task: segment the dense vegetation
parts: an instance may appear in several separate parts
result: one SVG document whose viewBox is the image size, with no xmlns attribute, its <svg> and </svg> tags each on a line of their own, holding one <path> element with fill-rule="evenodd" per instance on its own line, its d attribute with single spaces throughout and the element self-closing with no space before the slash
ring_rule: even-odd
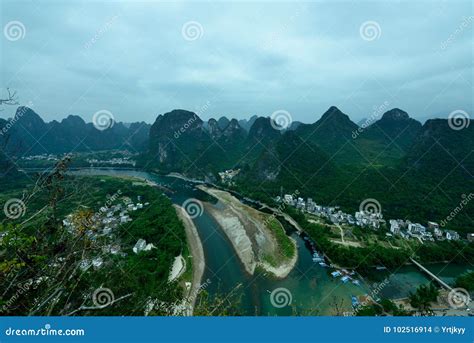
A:
<svg viewBox="0 0 474 343">
<path fill-rule="evenodd" d="M 168 283 L 167 278 L 174 257 L 181 253 L 186 243 L 183 226 L 169 200 L 157 190 L 134 180 L 129 180 L 104 177 L 80 177 L 66 176 L 57 168 L 51 174 L 44 176 L 34 185 L 30 183 L 26 189 L 28 195 L 25 199 L 26 214 L 17 220 L 4 219 L 0 225 L 1 241 L 0 278 L 3 291 L 0 300 L 1 315 L 143 315 L 146 306 L 150 300 L 168 302 L 180 301 L 184 292 L 176 282 Z M 97 226 L 88 224 L 91 216 L 105 206 L 109 208 L 128 199 L 136 203 L 138 196 L 149 205 L 140 210 L 129 212 L 132 221 L 117 226 L 109 235 L 102 234 Z M 24 181 L 1 194 L 1 202 L 15 195 L 20 198 L 24 185 Z M 139 238 L 157 247 L 136 254 L 131 250 Z M 72 212 L 76 221 L 75 230 L 67 229 L 62 220 Z M 151 314 L 169 314 L 166 310 L 155 309 Z M 86 261 L 101 261 L 82 269 Z M 111 253 L 110 247 L 117 247 L 118 253 Z"/>
<path fill-rule="evenodd" d="M 469 272 L 460 276 L 456 279 L 455 286 L 458 287 L 463 288 L 470 292 L 474 291 L 474 272 Z"/>
<path fill-rule="evenodd" d="M 320 224 L 312 223 L 308 221 L 302 212 L 291 207 L 287 207 L 283 210 L 293 217 L 315 242 L 318 248 L 326 254 L 335 263 L 341 266 L 356 269 L 361 273 L 369 276 L 374 266 L 382 266 L 386 267 L 390 270 L 401 266 L 410 262 L 408 257 L 413 257 L 423 263 L 441 262 L 449 260 L 453 262 L 463 263 L 474 260 L 474 247 L 470 244 L 463 242 L 449 242 L 447 241 L 421 245 L 414 250 L 401 248 L 397 249 L 382 246 L 378 244 L 369 244 L 364 247 L 348 247 L 331 242 L 332 233 L 328 228 Z M 458 252 L 453 255 L 453 251 Z"/>
<path fill-rule="evenodd" d="M 287 235 L 285 231 L 278 220 L 270 217 L 272 219 L 268 221 L 267 226 L 272 232 L 277 242 L 278 246 L 277 256 L 281 255 L 282 259 L 286 260 L 290 259 L 295 255 L 296 251 L 296 247 Z M 265 258 L 271 265 L 277 266 L 281 261 L 274 261 L 272 257 L 266 255 Z"/>
<path fill-rule="evenodd" d="M 357 316 L 378 316 L 383 315 L 404 316 L 409 316 L 410 314 L 409 312 L 404 310 L 401 306 L 398 306 L 389 299 L 384 298 L 377 304 L 372 304 L 366 305 L 357 310 L 356 313 Z"/>
<path fill-rule="evenodd" d="M 436 302 L 439 294 L 439 289 L 431 283 L 428 285 L 421 285 L 417 288 L 416 292 L 409 295 L 410 303 L 414 308 L 418 308 L 422 311 L 426 311 L 430 309 L 431 303 Z"/>
<path fill-rule="evenodd" d="M 18 149 L 32 153 L 67 152 L 86 138 L 85 144 L 92 150 L 123 149 L 131 146 L 133 151 L 141 151 L 145 145 L 149 148 L 137 160 L 140 167 L 156 170 L 163 173 L 180 172 L 191 176 L 214 181 L 218 180 L 217 172 L 236 167 L 241 169 L 237 186 L 239 190 L 256 198 L 270 198 L 280 193 L 281 186 L 284 192 L 291 193 L 298 189 L 303 197 L 311 197 L 319 204 L 340 206 L 344 212 L 354 212 L 365 198 L 376 198 L 381 204 L 385 218 L 406 219 L 424 224 L 428 221 L 445 222 L 444 228 L 456 230 L 464 237 L 470 232 L 474 232 L 474 202 L 470 201 L 457 210 L 465 199 L 474 189 L 474 155 L 471 150 L 474 143 L 474 125 L 467 125 L 463 130 L 452 130 L 447 120 L 429 120 L 423 126 L 399 108 L 387 111 L 380 120 L 374 120 L 369 127 L 361 128 L 337 108 L 333 106 L 313 124 L 302 124 L 293 130 L 279 131 L 272 126 L 269 118 L 259 117 L 246 132 L 236 120 L 209 120 L 206 124 L 193 112 L 177 110 L 159 116 L 152 127 L 137 122 L 128 128 L 118 122 L 112 129 L 100 131 L 85 123 L 78 117 L 71 116 L 59 123 L 46 123 L 32 110 L 24 107 L 17 110 L 23 114 L 9 132 L 7 155 L 12 159 Z M 0 152 L 0 174 L 7 163 Z M 378 119 L 382 112 L 374 114 L 373 118 Z M 41 146 L 35 142 L 41 138 Z M 455 210 L 457 215 L 449 216 Z M 42 138 L 44 131 L 49 134 Z M 80 144 L 79 151 L 85 150 Z M 29 128 L 29 133 L 21 128 Z M 41 151 L 43 145 L 47 151 Z"/>
</svg>

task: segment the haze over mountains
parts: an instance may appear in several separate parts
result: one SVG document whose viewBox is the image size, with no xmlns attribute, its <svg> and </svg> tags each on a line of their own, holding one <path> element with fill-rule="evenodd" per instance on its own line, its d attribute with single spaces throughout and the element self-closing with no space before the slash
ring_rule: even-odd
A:
<svg viewBox="0 0 474 343">
<path fill-rule="evenodd" d="M 364 199 L 371 197 L 380 199 L 384 210 L 399 217 L 440 219 L 448 215 L 445 210 L 455 208 L 460 200 L 460 195 L 474 189 L 474 124 L 468 121 L 462 130 L 454 130 L 445 119 L 429 120 L 423 125 L 402 110 L 395 108 L 373 118 L 369 125 L 359 126 L 336 107 L 332 106 L 313 124 L 299 123 L 284 129 L 274 124 L 270 118 L 254 116 L 245 122 L 223 117 L 205 122 L 194 113 L 186 110 L 175 110 L 158 116 L 152 126 L 142 123 L 116 123 L 110 128 L 102 131 L 76 116 L 69 116 L 60 122 L 45 123 L 37 113 L 27 107 L 19 107 L 14 122 L 0 121 L 2 151 L 0 153 L 0 167 L 3 174 L 16 172 L 11 163 L 20 156 L 48 153 L 87 152 L 121 149 L 139 153 L 136 167 L 161 173 L 179 172 L 185 175 L 216 182 L 220 171 L 238 168 L 240 172 L 235 180 L 240 188 L 258 198 L 267 198 L 285 191 L 291 192 L 298 189 L 302 195 L 313 197 L 320 203 L 338 205 L 350 210 Z M 472 226 L 473 206 L 469 205 L 455 220 L 466 228 Z"/>
<path fill-rule="evenodd" d="M 28 107 L 19 107 L 13 121 L 1 138 L 5 142 L 3 150 L 8 156 L 18 156 L 51 153 L 81 152 L 116 149 L 126 149 L 142 153 L 141 162 L 158 170 L 186 172 L 191 175 L 207 174 L 239 166 L 256 167 L 255 160 L 268 160 L 270 156 L 284 158 L 281 154 L 291 156 L 291 150 L 286 153 L 278 147 L 287 142 L 289 147 L 298 139 L 307 151 L 308 156 L 317 155 L 320 160 L 327 159 L 338 165 L 374 165 L 393 166 L 410 163 L 419 168 L 423 166 L 436 148 L 430 143 L 437 142 L 449 151 L 444 153 L 459 158 L 461 167 L 470 168 L 473 133 L 473 126 L 469 125 L 463 130 L 452 130 L 444 119 L 429 120 L 423 125 L 402 110 L 395 108 L 370 121 L 361 127 L 353 122 L 347 114 L 332 106 L 313 124 L 294 122 L 287 128 L 280 130 L 274 128 L 269 118 L 253 116 L 247 120 L 230 119 L 224 116 L 204 122 L 193 111 L 175 110 L 158 116 L 154 124 L 138 123 L 116 123 L 110 128 L 101 131 L 78 116 L 70 115 L 61 121 L 44 122 L 38 114 Z M 442 164 L 458 163 L 449 159 Z M 9 121 L 0 120 L 3 128 Z M 294 131 L 293 136 L 284 131 Z M 420 159 L 422 152 L 428 154 Z"/>
<path fill-rule="evenodd" d="M 55 154 L 59 153 L 80 152 L 115 149 L 129 149 L 133 151 L 141 151 L 146 148 L 150 125 L 143 122 L 126 125 L 122 123 L 115 123 L 111 128 L 102 131 L 95 128 L 92 123 L 86 123 L 80 116 L 69 115 L 60 122 L 54 121 L 47 123 L 35 112 L 27 107 L 19 107 L 14 117 L 10 122 L 12 123 L 3 136 L 4 141 L 8 136 L 8 143 L 4 148 L 8 154 L 20 156 L 50 153 Z M 9 122 L 5 121 L 4 126 Z"/>
</svg>

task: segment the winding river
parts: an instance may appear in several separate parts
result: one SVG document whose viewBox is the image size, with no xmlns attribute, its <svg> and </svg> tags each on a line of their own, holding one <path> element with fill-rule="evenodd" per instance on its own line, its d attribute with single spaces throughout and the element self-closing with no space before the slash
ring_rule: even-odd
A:
<svg viewBox="0 0 474 343">
<path fill-rule="evenodd" d="M 341 315 L 345 312 L 352 311 L 351 297 L 363 295 L 371 292 L 378 284 L 370 283 L 359 277 L 360 285 L 356 285 L 350 282 L 344 283 L 338 278 L 333 278 L 330 274 L 333 269 L 323 267 L 312 261 L 311 245 L 294 232 L 286 231 L 297 241 L 298 251 L 298 261 L 295 267 L 285 279 L 276 279 L 265 273 L 257 272 L 252 276 L 246 272 L 226 235 L 210 214 L 204 209 L 203 214 L 194 219 L 204 250 L 206 266 L 203 280 L 211 280 L 206 289 L 210 295 L 231 293 L 240 298 L 239 308 L 243 315 L 290 315 L 294 314 L 307 315 Z M 209 202 L 215 206 L 219 206 L 218 200 L 196 188 L 193 183 L 178 178 L 162 176 L 145 172 L 130 170 L 98 169 L 83 169 L 72 173 L 83 175 L 131 176 L 149 180 L 173 190 L 169 195 L 173 203 L 180 205 L 190 197 Z M 420 284 L 427 283 L 428 279 L 418 272 L 411 269 L 407 271 L 401 271 L 391 276 L 390 282 L 380 294 L 394 298 L 406 296 L 407 292 L 412 291 Z M 290 306 L 280 307 L 278 302 L 270 294 L 279 292 L 284 303 L 290 302 Z"/>
</svg>

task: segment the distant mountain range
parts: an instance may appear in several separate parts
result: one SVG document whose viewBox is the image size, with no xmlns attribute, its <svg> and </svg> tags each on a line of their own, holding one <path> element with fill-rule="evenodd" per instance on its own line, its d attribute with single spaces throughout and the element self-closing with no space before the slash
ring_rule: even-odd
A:
<svg viewBox="0 0 474 343">
<path fill-rule="evenodd" d="M 158 116 L 153 125 L 142 123 L 117 123 L 111 128 L 101 131 L 77 116 L 69 116 L 60 122 L 45 123 L 31 108 L 19 107 L 13 123 L 0 119 L 0 128 L 7 133 L 0 135 L 0 172 L 13 171 L 12 164 L 15 157 L 37 154 L 94 151 L 116 149 L 126 149 L 140 153 L 137 163 L 138 167 L 163 173 L 180 172 L 188 176 L 218 181 L 217 172 L 239 167 L 241 171 L 236 180 L 236 187 L 256 197 L 267 198 L 280 193 L 280 189 L 291 192 L 297 189 L 304 195 L 326 204 L 337 204 L 350 210 L 364 199 L 373 197 L 379 199 L 385 211 L 410 218 L 439 218 L 448 215 L 459 203 L 461 195 L 474 190 L 474 125 L 469 121 L 463 130 L 453 130 L 446 119 L 431 119 L 423 125 L 398 108 L 387 111 L 377 120 L 366 120 L 359 126 L 333 105 L 313 124 L 294 123 L 288 128 L 280 128 L 267 117 L 254 116 L 247 120 L 230 119 L 223 117 L 205 122 L 194 113 L 186 110 L 175 110 Z M 474 217 L 473 204 L 455 218 L 466 227 L 471 227 L 469 218 Z"/>
<path fill-rule="evenodd" d="M 461 130 L 453 130 L 446 119 L 429 120 L 423 125 L 403 111 L 395 108 L 384 113 L 381 118 L 361 127 L 350 120 L 348 116 L 335 107 L 331 107 L 313 124 L 300 124 L 290 130 L 277 130 L 269 118 L 261 117 L 252 118 L 253 123 L 247 131 L 237 120 L 212 119 L 205 123 L 194 113 L 182 110 L 176 110 L 159 116 L 150 131 L 149 151 L 143 154 L 140 162 L 140 166 L 162 172 L 177 171 L 190 176 L 216 181 L 218 171 L 234 168 L 241 168 L 235 187 L 239 190 L 256 198 L 267 199 L 283 191 L 290 192 L 298 189 L 302 195 L 312 197 L 320 203 L 338 205 L 349 211 L 354 211 L 360 202 L 367 198 L 375 198 L 379 200 L 386 214 L 396 217 L 422 221 L 443 219 L 457 206 L 463 194 L 474 189 L 474 125 L 470 124 Z M 460 225 L 463 230 L 474 230 L 471 218 L 474 214 L 471 203 L 451 224 Z"/>
<path fill-rule="evenodd" d="M 14 118 L 10 119 L 11 124 L 3 136 L 4 141 L 8 136 L 8 141 L 4 149 L 8 155 L 22 156 L 49 153 L 55 154 L 60 153 L 93 151 L 115 149 L 128 149 L 134 151 L 143 151 L 147 148 L 150 125 L 143 122 L 124 125 L 123 123 L 115 123 L 112 127 L 102 131 L 95 128 L 92 123 L 86 123 L 81 117 L 71 115 L 59 122 L 55 121 L 47 123 L 35 112 L 31 109 L 26 107 L 18 107 Z M 3 126 L 7 125 L 8 121 L 3 121 Z"/>
<path fill-rule="evenodd" d="M 257 167 L 255 161 L 271 157 L 282 158 L 281 151 L 275 150 L 289 139 L 300 139 L 303 146 L 326 156 L 335 165 L 382 166 L 398 166 L 410 163 L 418 169 L 437 162 L 433 155 L 434 148 L 430 145 L 431 141 L 443 142 L 440 146 L 449 148 L 445 154 L 456 156 L 470 167 L 469 162 L 471 158 L 462 159 L 472 145 L 472 125 L 461 131 L 451 130 L 444 119 L 429 120 L 423 125 L 403 111 L 395 108 L 383 114 L 379 120 L 366 120 L 359 126 L 333 105 L 317 121 L 311 124 L 293 122 L 290 127 L 278 130 L 273 127 L 269 118 L 253 116 L 248 120 L 229 119 L 225 116 L 205 122 L 194 113 L 183 110 L 176 110 L 158 116 L 153 126 L 143 122 L 129 123 L 115 123 L 112 127 L 102 131 L 87 123 L 81 117 L 71 115 L 61 121 L 44 122 L 38 114 L 28 107 L 19 107 L 12 121 L 0 120 L 0 130 L 9 124 L 6 133 L 0 136 L 0 143 L 3 139 L 3 153 L 11 157 L 48 153 L 60 153 L 123 149 L 142 153 L 141 164 L 161 170 L 187 172 L 194 175 L 210 173 L 242 165 L 249 169 Z M 443 166 L 451 164 L 452 160 L 442 161 Z M 290 130 L 296 135 L 287 135 Z M 425 156 L 417 161 L 417 156 Z M 430 151 L 423 154 L 430 147 Z M 436 155 L 444 154 L 440 151 Z"/>
</svg>

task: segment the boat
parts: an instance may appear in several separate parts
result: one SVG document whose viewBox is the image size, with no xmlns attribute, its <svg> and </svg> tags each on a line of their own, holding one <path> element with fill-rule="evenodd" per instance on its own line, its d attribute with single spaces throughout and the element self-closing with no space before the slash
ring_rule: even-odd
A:
<svg viewBox="0 0 474 343">
<path fill-rule="evenodd" d="M 346 275 L 347 276 L 343 276 L 341 279 L 341 280 L 343 283 L 347 283 L 350 279 L 350 277 Z"/>
<path fill-rule="evenodd" d="M 359 302 L 356 296 L 352 295 L 351 297 L 352 305 L 353 307 L 357 307 L 359 304 Z"/>
<path fill-rule="evenodd" d="M 318 257 L 314 257 L 312 258 L 313 262 L 323 262 L 324 260 L 322 258 Z"/>
<path fill-rule="evenodd" d="M 338 271 L 335 271 L 330 274 L 334 277 L 335 277 L 335 278 L 340 276 L 342 274 Z"/>
<path fill-rule="evenodd" d="M 327 264 L 323 262 L 319 262 L 319 265 L 322 267 L 328 267 L 328 265 Z"/>
<path fill-rule="evenodd" d="M 359 286 L 360 285 L 360 281 L 358 280 L 354 280 L 351 282 L 355 285 Z"/>
</svg>

